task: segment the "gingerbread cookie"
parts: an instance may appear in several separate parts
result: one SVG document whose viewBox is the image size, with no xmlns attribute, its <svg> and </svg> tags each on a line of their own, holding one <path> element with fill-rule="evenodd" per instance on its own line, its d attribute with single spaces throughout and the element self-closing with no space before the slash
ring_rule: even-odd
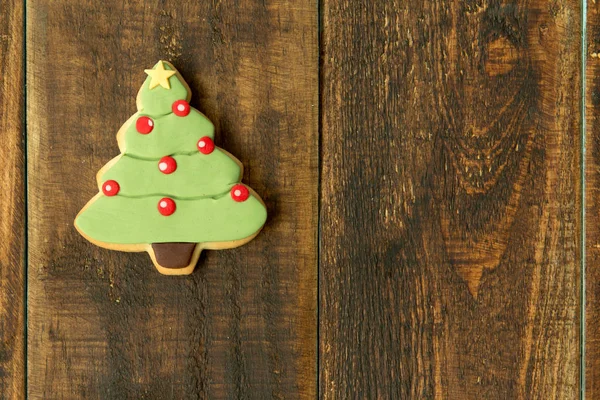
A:
<svg viewBox="0 0 600 400">
<path fill-rule="evenodd" d="M 147 251 L 159 272 L 169 275 L 191 274 L 203 249 L 227 249 L 245 244 L 256 236 L 266 222 L 266 208 L 259 196 L 249 187 L 241 183 L 242 165 L 237 159 L 214 144 L 214 127 L 207 117 L 189 105 L 191 94 L 189 87 L 175 68 L 167 61 L 159 61 L 153 69 L 145 71 L 148 75 L 137 96 L 137 112 L 122 127 L 116 135 L 121 154 L 106 164 L 97 174 L 99 193 L 86 204 L 75 219 L 75 226 L 81 235 L 94 244 L 108 249 L 131 252 Z"/>
</svg>

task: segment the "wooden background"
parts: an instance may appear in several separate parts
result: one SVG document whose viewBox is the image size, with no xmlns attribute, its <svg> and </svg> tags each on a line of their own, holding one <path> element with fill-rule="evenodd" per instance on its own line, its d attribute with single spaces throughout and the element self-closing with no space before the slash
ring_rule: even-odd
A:
<svg viewBox="0 0 600 400">
<path fill-rule="evenodd" d="M 180 1 L 168 0 L 0 0 L 0 178 L 0 370 L 0 398 L 65 399 L 314 399 L 555 399 L 600 398 L 600 112 L 600 3 L 574 0 L 377 0 L 366 2 L 343 0 Z M 163 277 L 155 271 L 146 254 L 127 254 L 96 248 L 78 235 L 72 225 L 74 215 L 96 191 L 94 173 L 118 152 L 115 133 L 135 109 L 135 95 L 144 78 L 143 70 L 160 59 L 173 61 L 193 89 L 192 105 L 205 112 L 217 127 L 216 142 L 244 162 L 244 180 L 265 199 L 270 217 L 264 230 L 252 243 L 234 250 L 205 252 L 196 271 L 188 277 Z"/>
</svg>

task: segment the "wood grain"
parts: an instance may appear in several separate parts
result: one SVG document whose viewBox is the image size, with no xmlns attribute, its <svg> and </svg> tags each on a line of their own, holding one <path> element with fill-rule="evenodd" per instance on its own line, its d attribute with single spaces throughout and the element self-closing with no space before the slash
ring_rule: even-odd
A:
<svg viewBox="0 0 600 400">
<path fill-rule="evenodd" d="M 25 288 L 24 284 L 25 230 L 24 143 L 23 130 L 24 108 L 24 75 L 23 50 L 24 18 L 22 1 L 0 0 L 0 72 L 0 137 L 2 141 L 0 148 L 0 158 L 2 165 L 0 172 L 0 237 L 3 241 L 0 245 L 0 399 L 15 399 L 24 398 L 25 372 L 24 321 L 25 311 L 24 302 Z"/>
<path fill-rule="evenodd" d="M 580 4 L 574 0 L 540 1 L 374 1 L 360 4 L 344 0 L 323 0 L 321 111 L 322 123 L 322 171 L 320 263 L 320 394 L 327 399 L 365 398 L 444 399 L 575 399 L 579 392 L 579 346 L 581 190 L 580 169 Z"/>
<path fill-rule="evenodd" d="M 27 2 L 29 229 L 29 258 L 28 391 L 31 398 L 97 399 L 282 398 L 315 398 L 316 387 L 316 325 L 318 138 L 318 84 L 317 3 L 310 1 L 229 2 L 33 0 Z M 237 249 L 205 252 L 198 268 L 190 277 L 166 277 L 158 274 L 146 254 L 126 254 L 94 247 L 77 234 L 71 222 L 78 211 L 96 192 L 95 172 L 118 153 L 115 132 L 135 110 L 135 94 L 145 78 L 143 71 L 161 58 L 173 62 L 192 87 L 192 105 L 204 112 L 216 126 L 216 143 L 238 157 L 245 166 L 244 181 L 259 193 L 268 206 L 269 218 L 263 231 L 252 243 Z"/>
<path fill-rule="evenodd" d="M 585 393 L 587 399 L 600 398 L 600 271 L 598 267 L 600 260 L 600 153 L 600 70 L 600 4 L 589 2 L 588 7 L 586 75 L 586 90 L 585 94 L 586 116 L 586 168 L 585 172 L 586 186 L 586 300 L 585 310 L 586 362 L 586 382 Z"/>
</svg>

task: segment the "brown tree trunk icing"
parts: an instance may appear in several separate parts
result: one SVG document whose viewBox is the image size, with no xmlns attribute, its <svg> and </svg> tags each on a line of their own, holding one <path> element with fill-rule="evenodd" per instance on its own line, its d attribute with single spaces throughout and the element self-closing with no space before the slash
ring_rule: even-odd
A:
<svg viewBox="0 0 600 400">
<path fill-rule="evenodd" d="M 155 257 L 159 265 L 165 268 L 175 269 L 187 267 L 189 265 L 196 243 L 189 243 L 174 242 L 170 243 L 153 243 L 152 247 L 154 251 Z"/>
</svg>

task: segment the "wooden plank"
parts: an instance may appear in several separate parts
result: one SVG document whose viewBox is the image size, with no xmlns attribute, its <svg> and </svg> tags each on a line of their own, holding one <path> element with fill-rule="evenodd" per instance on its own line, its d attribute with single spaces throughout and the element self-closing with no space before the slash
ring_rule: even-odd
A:
<svg viewBox="0 0 600 400">
<path fill-rule="evenodd" d="M 316 390 L 316 246 L 318 166 L 318 84 L 317 5 L 314 1 L 212 2 L 33 0 L 27 2 L 29 153 L 29 279 L 28 392 L 31 398 L 83 398 L 87 399 L 160 398 L 314 398 Z M 146 254 L 126 254 L 97 248 L 80 237 L 71 224 L 77 212 L 97 190 L 94 179 L 96 171 L 119 152 L 114 134 L 135 110 L 135 96 L 145 77 L 143 71 L 161 58 L 173 62 L 192 87 L 192 105 L 205 112 L 217 127 L 216 143 L 238 157 L 245 166 L 244 180 L 262 196 L 269 210 L 269 220 L 260 235 L 248 245 L 233 250 L 205 252 L 195 273 L 187 277 L 166 277 L 158 274 Z"/>
<path fill-rule="evenodd" d="M 0 236 L 2 240 L 0 247 L 0 399 L 18 399 L 24 397 L 25 375 L 24 319 L 25 311 L 24 301 L 25 291 L 24 281 L 25 231 L 24 143 L 23 139 L 24 97 L 23 29 L 24 25 L 23 1 L 0 0 L 0 68 L 0 137 L 2 141 L 0 148 L 0 158 L 4 167 L 0 170 Z"/>
<path fill-rule="evenodd" d="M 22 2 L 2 0 L 0 6 L 3 11 L 0 15 L 0 67 L 3 72 L 0 78 L 0 130 L 3 144 L 0 148 L 0 157 L 4 167 L 0 173 L 0 235 L 3 239 L 0 249 L 0 398 L 12 399 L 23 398 L 24 394 L 25 373 L 24 358 L 24 300 L 25 210 L 23 123 L 24 114 L 23 45 L 23 31 L 24 21 Z"/>
<path fill-rule="evenodd" d="M 600 257 L 600 234 L 599 219 L 600 203 L 598 197 L 600 193 L 600 114 L 598 110 L 600 103 L 600 25 L 600 5 L 588 1 L 587 21 L 586 91 L 585 95 L 586 115 L 586 167 L 585 171 L 586 187 L 586 313 L 585 319 L 586 323 L 586 364 L 586 398 L 593 399 L 600 397 L 600 272 L 598 268 Z"/>
<path fill-rule="evenodd" d="M 575 399 L 579 392 L 579 346 L 581 190 L 580 173 L 580 4 L 574 0 L 506 2 L 500 1 L 377 1 L 357 3 L 346 0 L 323 1 L 322 66 L 322 172 L 320 264 L 320 394 L 327 399 L 363 398 L 442 399 Z"/>
</svg>

